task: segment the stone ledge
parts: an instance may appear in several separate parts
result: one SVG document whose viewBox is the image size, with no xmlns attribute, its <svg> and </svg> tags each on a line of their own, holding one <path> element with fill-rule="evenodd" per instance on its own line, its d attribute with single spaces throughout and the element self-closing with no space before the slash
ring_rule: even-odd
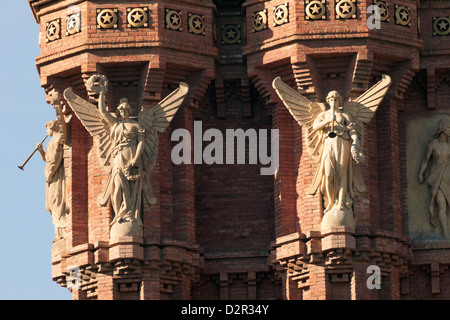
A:
<svg viewBox="0 0 450 320">
<path fill-rule="evenodd" d="M 351 235 L 355 233 L 355 228 L 351 227 L 343 226 L 336 226 L 334 227 L 330 227 L 321 230 L 321 234 L 322 236 L 326 236 L 332 234 L 351 234 Z"/>
<path fill-rule="evenodd" d="M 354 237 L 352 235 L 348 234 L 330 234 L 321 239 L 321 243 L 322 247 L 322 251 L 325 251 L 335 249 L 345 249 L 356 250 L 356 241 Z"/>
<path fill-rule="evenodd" d="M 133 243 L 143 245 L 144 241 L 143 241 L 142 237 L 124 236 L 123 237 L 119 237 L 110 239 L 109 243 L 110 247 L 119 244 L 128 244 Z"/>
</svg>

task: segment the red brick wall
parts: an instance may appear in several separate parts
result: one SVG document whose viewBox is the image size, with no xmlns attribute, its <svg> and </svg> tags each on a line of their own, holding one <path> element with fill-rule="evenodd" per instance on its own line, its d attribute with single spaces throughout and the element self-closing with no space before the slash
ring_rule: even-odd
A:
<svg viewBox="0 0 450 320">
<path fill-rule="evenodd" d="M 388 1 L 390 23 L 382 23 L 382 30 L 368 30 L 365 9 L 373 1 L 359 0 L 356 19 L 336 19 L 334 0 L 327 1 L 327 19 L 309 22 L 305 17 L 305 1 L 289 1 L 289 22 L 273 27 L 273 7 L 287 2 L 283 0 L 263 1 L 182 1 L 175 3 L 168 1 L 111 1 L 107 3 L 67 0 L 62 1 L 34 1 L 34 9 L 41 25 L 41 55 L 36 59 L 42 85 L 47 92 L 54 88 L 62 92 L 68 85 L 83 96 L 85 80 L 94 73 L 105 73 L 111 78 L 115 94 L 108 95 L 108 103 L 113 107 L 122 96 L 129 97 L 137 114 L 140 104 L 147 109 L 166 96 L 181 81 L 188 81 L 192 91 L 166 133 L 161 134 L 157 162 L 150 174 L 156 205 L 143 204 L 144 238 L 142 243 L 124 244 L 124 258 L 109 261 L 109 224 L 112 213 L 110 207 L 99 207 L 96 202 L 105 185 L 106 173 L 99 163 L 96 144 L 74 115 L 70 124 L 70 145 L 65 148 L 69 216 L 67 250 L 63 258 L 54 261 L 54 279 L 64 284 L 64 268 L 71 263 L 80 264 L 91 286 L 74 292 L 75 299 L 187 299 L 192 298 L 233 299 L 421 299 L 450 297 L 448 248 L 418 247 L 410 244 L 406 200 L 406 149 L 405 122 L 411 117 L 449 113 L 449 36 L 433 37 L 433 16 L 450 16 L 450 7 L 445 2 L 401 0 Z M 355 194 L 354 209 L 357 223 L 355 231 L 330 235 L 326 242 L 344 246 L 338 250 L 322 250 L 320 227 L 321 200 L 319 195 L 308 195 L 306 191 L 317 166 L 308 154 L 305 142 L 305 130 L 300 127 L 279 100 L 271 85 L 276 75 L 312 100 L 323 100 L 329 90 L 339 90 L 346 97 L 357 97 L 378 80 L 384 72 L 392 76 L 392 88 L 366 129 L 364 152 L 368 159 L 362 170 L 368 192 Z M 185 127 L 193 135 L 194 120 L 202 120 L 204 129 L 279 129 L 280 166 L 276 176 L 261 176 L 259 165 L 171 164 L 170 153 L 175 143 L 170 140 L 171 131 Z M 133 29 L 126 27 L 126 8 L 146 5 L 150 10 L 149 28 Z M 101 30 L 96 27 L 96 8 L 119 8 L 118 29 Z M 241 24 L 243 37 L 239 45 L 221 45 L 220 27 L 227 24 Z M 365 271 L 370 263 L 382 266 L 383 286 L 380 291 L 367 291 Z M 81 32 L 71 36 L 64 34 L 70 4 L 78 6 L 83 24 Z M 182 32 L 165 29 L 164 8 L 180 9 L 183 21 Z M 188 12 L 205 15 L 205 35 L 187 33 Z M 411 8 L 411 26 L 399 26 L 394 23 L 395 4 Z M 61 40 L 45 42 L 46 22 L 61 18 Z M 268 28 L 259 32 L 252 32 L 252 13 L 267 8 Z M 213 23 L 217 24 L 215 41 Z M 345 261 L 344 266 L 333 261 Z"/>
</svg>

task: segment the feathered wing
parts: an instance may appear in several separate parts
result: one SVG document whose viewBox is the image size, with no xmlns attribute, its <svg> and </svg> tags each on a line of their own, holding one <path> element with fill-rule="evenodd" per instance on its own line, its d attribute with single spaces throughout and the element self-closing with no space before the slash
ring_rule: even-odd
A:
<svg viewBox="0 0 450 320">
<path fill-rule="evenodd" d="M 67 88 L 64 92 L 64 97 L 73 111 L 86 129 L 93 137 L 98 136 L 99 140 L 99 155 L 102 165 L 106 167 L 110 167 L 110 163 L 113 146 L 110 136 L 110 127 L 103 119 L 96 106 L 83 99 L 74 93 L 71 88 Z"/>
<path fill-rule="evenodd" d="M 366 91 L 354 101 L 348 101 L 344 103 L 343 108 L 345 112 L 351 115 L 352 119 L 356 125 L 356 129 L 359 134 L 363 135 L 363 124 L 366 124 L 370 122 L 381 102 L 389 89 L 391 82 L 391 78 L 387 75 L 382 74 L 382 79 L 369 89 Z"/>
<path fill-rule="evenodd" d="M 301 126 L 307 129 L 307 145 L 311 156 L 314 161 L 319 162 L 323 151 L 322 135 L 322 131 L 313 130 L 312 127 L 314 121 L 320 113 L 326 110 L 325 105 L 320 103 L 312 102 L 302 95 L 290 87 L 281 80 L 279 76 L 273 80 L 273 87 L 284 104 L 294 118 L 299 124 Z"/>
<path fill-rule="evenodd" d="M 140 112 L 138 116 L 138 121 L 145 130 L 146 134 L 143 154 L 144 170 L 149 170 L 153 165 L 155 163 L 158 150 L 158 141 L 159 143 L 158 133 L 164 132 L 167 128 L 187 95 L 189 88 L 186 83 L 181 82 L 179 87 L 170 94 L 151 109 L 145 109 Z"/>
<path fill-rule="evenodd" d="M 356 99 L 355 101 L 349 101 L 344 103 L 343 107 L 344 111 L 350 115 L 355 125 L 355 129 L 360 139 L 360 145 L 362 146 L 364 142 L 364 125 L 370 122 L 390 87 L 391 79 L 388 75 L 382 75 L 382 79 Z M 353 192 L 353 186 L 359 191 L 363 193 L 366 189 L 361 172 L 361 168 L 355 163 L 350 163 L 350 172 L 351 176 L 350 180 L 351 186 L 350 191 Z"/>
</svg>

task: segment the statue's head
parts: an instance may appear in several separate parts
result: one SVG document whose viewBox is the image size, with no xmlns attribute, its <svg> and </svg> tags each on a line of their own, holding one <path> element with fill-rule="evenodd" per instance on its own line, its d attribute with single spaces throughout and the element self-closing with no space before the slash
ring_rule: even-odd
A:
<svg viewBox="0 0 450 320">
<path fill-rule="evenodd" d="M 326 99 L 327 102 L 330 106 L 334 105 L 335 109 L 337 108 L 342 109 L 343 105 L 343 99 L 339 92 L 335 91 L 330 91 L 327 96 Z"/>
<path fill-rule="evenodd" d="M 443 118 L 439 120 L 437 127 L 438 127 L 437 130 L 436 135 L 441 135 L 439 134 L 444 133 L 446 136 L 450 136 L 450 119 L 444 118 Z"/>
<path fill-rule="evenodd" d="M 121 117 L 122 118 L 127 118 L 132 114 L 133 110 L 130 104 L 129 103 L 127 98 L 122 98 L 120 101 L 116 111 L 117 115 Z"/>
<path fill-rule="evenodd" d="M 44 125 L 47 130 L 47 134 L 52 137 L 54 132 L 58 132 L 58 124 L 57 120 L 50 120 Z"/>
</svg>

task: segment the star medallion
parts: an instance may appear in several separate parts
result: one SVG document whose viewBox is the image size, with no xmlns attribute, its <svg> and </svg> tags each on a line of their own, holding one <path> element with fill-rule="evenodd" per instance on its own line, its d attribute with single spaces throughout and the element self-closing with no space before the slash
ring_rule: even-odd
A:
<svg viewBox="0 0 450 320">
<path fill-rule="evenodd" d="M 205 27 L 204 16 L 197 14 L 193 13 L 189 13 L 188 16 L 189 16 L 188 23 L 188 32 L 199 35 L 204 35 L 205 33 Z"/>
<path fill-rule="evenodd" d="M 181 25 L 181 12 L 179 11 L 174 10 L 170 9 L 166 9 L 166 17 L 165 15 L 166 28 L 171 30 L 180 31 L 182 30 Z"/>
<path fill-rule="evenodd" d="M 274 26 L 278 26 L 283 24 L 288 23 L 288 19 L 289 13 L 288 4 L 286 3 L 287 4 L 282 4 L 277 6 L 273 8 L 274 14 L 273 20 L 273 24 Z"/>
<path fill-rule="evenodd" d="M 317 20 L 320 19 L 326 19 L 326 9 L 325 5 L 323 1 L 316 0 L 312 0 L 314 1 L 307 2 L 305 9 L 306 16 L 304 17 L 307 19 Z"/>
<path fill-rule="evenodd" d="M 127 23 L 128 27 L 136 28 L 147 27 L 148 25 L 148 21 L 149 17 L 148 12 L 148 8 L 146 7 L 144 8 L 127 8 Z"/>
<path fill-rule="evenodd" d="M 339 19 L 355 19 L 356 17 L 356 0 L 340 0 L 336 5 L 336 18 Z"/>
<path fill-rule="evenodd" d="M 263 10 L 255 12 L 252 15 L 252 32 L 257 32 L 262 30 L 267 29 L 267 10 Z"/>
<path fill-rule="evenodd" d="M 438 36 L 443 36 L 450 35 L 450 17 L 434 17 L 433 20 L 433 35 Z"/>
<path fill-rule="evenodd" d="M 97 9 L 97 28 L 104 29 L 106 29 L 117 28 L 117 24 L 118 18 L 117 13 L 118 9 Z"/>
</svg>

